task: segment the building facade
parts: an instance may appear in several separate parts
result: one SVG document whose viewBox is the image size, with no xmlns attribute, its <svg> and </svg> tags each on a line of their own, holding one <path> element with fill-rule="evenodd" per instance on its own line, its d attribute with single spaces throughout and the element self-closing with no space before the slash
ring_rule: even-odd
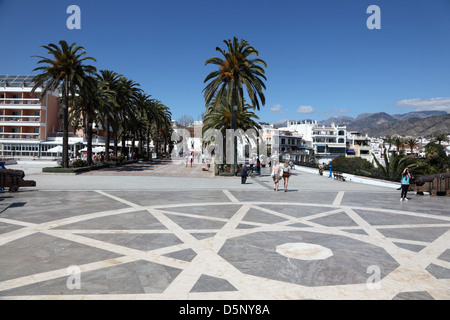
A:
<svg viewBox="0 0 450 320">
<path fill-rule="evenodd" d="M 56 139 L 62 120 L 60 113 L 60 102 L 59 93 L 55 92 L 48 93 L 42 98 L 42 89 L 38 88 L 34 93 L 31 93 L 33 86 L 31 82 L 32 76 L 4 75 L 0 75 L 0 155 L 3 157 L 19 157 L 23 156 L 30 157 L 52 156 L 46 151 L 58 145 Z"/>
</svg>

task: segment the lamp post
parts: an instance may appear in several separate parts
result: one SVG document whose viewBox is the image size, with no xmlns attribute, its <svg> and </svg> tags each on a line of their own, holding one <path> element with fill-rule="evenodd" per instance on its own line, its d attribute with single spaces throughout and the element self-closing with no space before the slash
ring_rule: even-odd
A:
<svg viewBox="0 0 450 320">
<path fill-rule="evenodd" d="M 329 167 L 330 173 L 329 174 L 329 178 L 332 178 L 332 166 L 330 162 Z"/>
</svg>

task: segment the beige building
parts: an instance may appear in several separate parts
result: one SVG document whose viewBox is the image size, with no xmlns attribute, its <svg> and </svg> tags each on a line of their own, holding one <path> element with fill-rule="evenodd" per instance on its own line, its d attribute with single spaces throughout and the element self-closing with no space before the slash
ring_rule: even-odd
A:
<svg viewBox="0 0 450 320">
<path fill-rule="evenodd" d="M 34 77 L 30 75 L 0 75 L 0 156 L 5 158 L 16 157 L 40 157 L 53 156 L 55 155 L 46 151 L 61 144 L 58 132 L 61 127 L 62 117 L 60 114 L 60 98 L 57 92 L 48 93 L 41 99 L 42 90 L 38 89 L 33 93 L 31 93 L 33 85 L 30 80 Z"/>
</svg>

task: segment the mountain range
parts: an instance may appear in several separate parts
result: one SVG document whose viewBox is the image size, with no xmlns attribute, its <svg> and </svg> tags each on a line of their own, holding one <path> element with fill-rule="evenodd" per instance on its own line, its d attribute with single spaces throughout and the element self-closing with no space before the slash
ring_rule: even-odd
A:
<svg viewBox="0 0 450 320">
<path fill-rule="evenodd" d="M 430 136 L 443 133 L 450 134 L 450 114 L 444 111 L 416 111 L 403 114 L 398 114 L 390 115 L 384 112 L 374 113 L 363 113 L 354 118 L 346 116 L 334 117 L 322 121 L 318 121 L 318 125 L 330 125 L 334 123 L 337 125 L 347 125 L 347 131 L 355 131 L 375 137 L 398 134 L 407 136 L 422 137 Z"/>
</svg>

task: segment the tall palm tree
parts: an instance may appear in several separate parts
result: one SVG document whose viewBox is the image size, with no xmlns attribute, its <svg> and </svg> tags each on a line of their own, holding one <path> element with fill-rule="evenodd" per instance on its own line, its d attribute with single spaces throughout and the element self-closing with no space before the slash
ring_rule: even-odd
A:
<svg viewBox="0 0 450 320">
<path fill-rule="evenodd" d="M 231 129 L 231 123 L 232 107 L 226 97 L 221 97 L 221 102 L 217 107 L 215 101 L 210 104 L 206 110 L 204 118 L 204 124 L 201 132 L 204 134 L 209 130 L 214 129 L 220 130 L 223 139 L 225 140 L 226 134 L 226 129 Z M 236 120 L 237 118 L 237 127 L 245 131 L 249 129 L 260 129 L 261 127 L 256 121 L 260 118 L 253 112 L 254 108 L 247 104 L 238 106 Z M 223 150 L 221 150 L 223 156 L 226 156 L 226 142 L 223 140 L 222 145 Z"/>
<path fill-rule="evenodd" d="M 408 138 L 406 141 L 407 144 L 410 148 L 411 154 L 413 154 L 413 150 L 415 145 L 417 144 L 418 140 L 414 138 Z"/>
<path fill-rule="evenodd" d="M 122 155 L 127 152 L 125 144 L 126 142 L 127 135 L 131 130 L 132 124 L 135 119 L 136 101 L 136 94 L 143 90 L 139 88 L 139 84 L 130 79 L 128 79 L 125 77 L 120 77 L 117 88 L 117 117 L 120 124 L 120 130 L 116 134 L 115 138 L 116 140 L 121 134 L 122 138 Z M 117 142 L 115 139 L 115 146 Z"/>
<path fill-rule="evenodd" d="M 92 126 L 92 122 L 99 123 L 102 119 L 102 115 L 99 111 L 103 110 L 105 104 L 113 99 L 115 93 L 101 85 L 98 75 L 96 78 L 92 77 L 85 80 L 83 85 L 79 87 L 77 91 L 78 93 L 75 99 L 71 100 L 71 113 L 76 122 L 82 120 L 87 132 L 87 159 L 88 165 L 92 165 L 92 141 L 93 137 Z M 105 149 L 105 153 L 110 149 Z"/>
<path fill-rule="evenodd" d="M 41 59 L 36 63 L 41 66 L 34 69 L 33 72 L 37 71 L 41 72 L 33 78 L 34 86 L 31 92 L 34 93 L 36 89 L 43 87 L 41 99 L 50 91 L 56 91 L 60 89 L 62 93 L 63 125 L 63 167 L 68 169 L 69 165 L 69 100 L 76 96 L 75 95 L 77 88 L 82 85 L 87 77 L 96 72 L 96 67 L 83 64 L 88 60 L 97 61 L 91 57 L 85 57 L 86 53 L 83 47 L 78 46 L 74 43 L 69 46 L 66 41 L 61 40 L 58 46 L 52 43 L 42 47 L 47 50 L 50 57 L 37 56 L 33 56 Z"/>
<path fill-rule="evenodd" d="M 119 80 L 123 76 L 113 71 L 109 70 L 100 70 L 99 77 L 100 84 L 99 85 L 105 89 L 112 91 L 114 94 L 103 104 L 103 108 L 99 111 L 102 116 L 101 118 L 101 122 L 104 128 L 105 134 L 105 161 L 109 161 L 110 138 L 110 126 L 115 127 L 115 122 L 117 118 L 116 110 L 118 109 L 117 101 L 117 97 L 119 89 Z"/>
<path fill-rule="evenodd" d="M 404 141 L 402 138 L 398 137 L 394 137 L 393 139 L 393 143 L 395 144 L 397 151 L 397 153 L 400 153 L 400 149 L 402 148 Z"/>
<path fill-rule="evenodd" d="M 251 58 L 259 55 L 258 51 L 245 40 L 238 40 L 235 36 L 232 40 L 223 40 L 227 47 L 227 51 L 217 47 L 216 50 L 222 54 L 223 58 L 215 57 L 206 60 L 205 65 L 211 64 L 217 66 L 218 70 L 213 71 L 205 78 L 204 83 L 209 82 L 204 89 L 205 104 L 208 105 L 215 99 L 217 107 L 220 102 L 220 97 L 225 96 L 230 102 L 232 107 L 231 118 L 231 129 L 237 130 L 237 114 L 238 106 L 243 104 L 244 96 L 244 89 L 250 99 L 252 105 L 258 110 L 260 109 L 260 104 L 265 105 L 265 97 L 263 91 L 266 88 L 263 79 L 266 80 L 264 67 L 267 68 L 266 62 L 259 58 Z M 237 164 L 237 142 L 234 138 L 234 150 L 233 173 L 235 173 Z"/>
</svg>

